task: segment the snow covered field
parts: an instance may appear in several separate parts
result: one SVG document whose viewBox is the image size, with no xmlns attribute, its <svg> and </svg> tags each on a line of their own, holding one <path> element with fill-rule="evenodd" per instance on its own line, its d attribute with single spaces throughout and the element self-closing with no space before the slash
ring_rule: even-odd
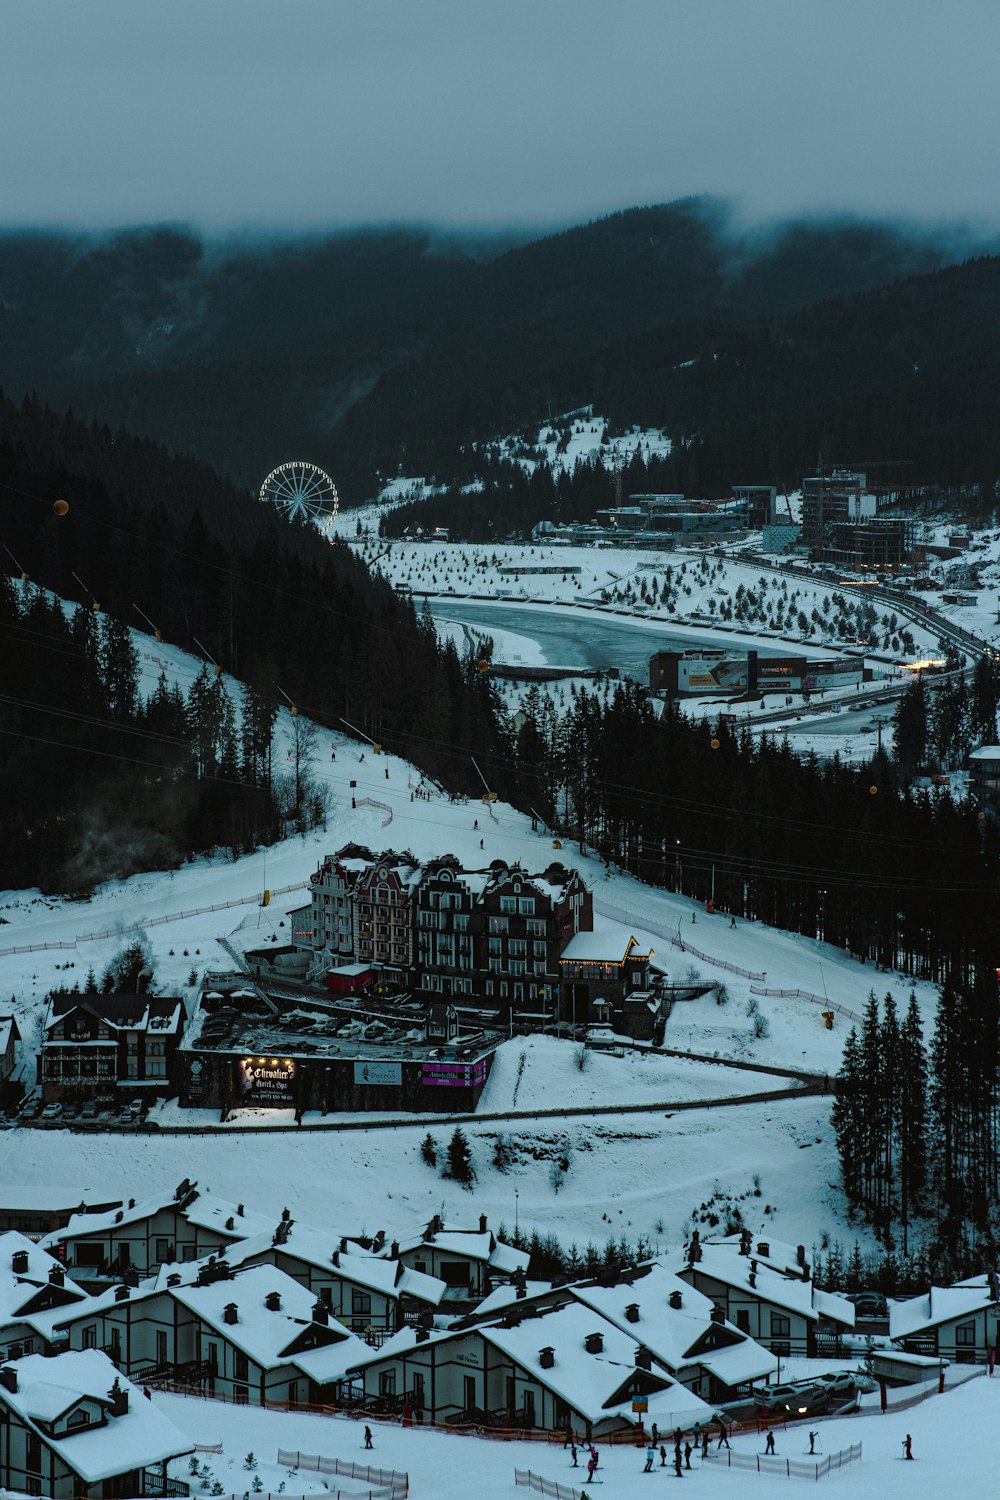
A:
<svg viewBox="0 0 1000 1500">
<path fill-rule="evenodd" d="M 362 1424 L 350 1418 L 282 1414 L 157 1393 L 155 1402 L 194 1442 L 224 1444 L 224 1455 L 201 1458 L 228 1493 L 241 1494 L 258 1475 L 266 1492 L 283 1483 L 289 1495 L 323 1492 L 315 1474 L 276 1466 L 278 1447 L 363 1463 L 367 1461 L 408 1473 L 413 1500 L 467 1500 L 473 1493 L 485 1500 L 509 1500 L 519 1492 L 514 1485 L 515 1466 L 583 1490 L 586 1471 L 571 1469 L 569 1454 L 558 1444 L 506 1442 L 372 1422 L 374 1452 L 364 1453 Z M 777 1430 L 777 1456 L 806 1461 L 809 1426 L 819 1434 L 818 1449 L 823 1456 L 861 1443 L 862 1461 L 821 1481 L 839 1494 L 869 1500 L 907 1495 L 908 1500 L 936 1500 L 955 1487 L 990 1495 L 993 1459 L 988 1437 L 996 1421 L 1000 1382 L 981 1376 L 905 1411 L 827 1419 Z M 728 1469 L 723 1463 L 694 1458 L 684 1477 L 693 1482 L 695 1493 L 717 1496 L 795 1494 L 816 1481 Z M 586 1488 L 611 1500 L 633 1500 L 646 1458 L 643 1449 L 600 1447 L 601 1490 Z M 733 1454 L 755 1456 L 764 1448 L 758 1433 L 734 1434 Z M 669 1447 L 668 1465 L 643 1482 L 652 1490 L 674 1478 Z M 912 1434 L 914 1462 L 902 1466 L 903 1439 Z M 186 1459 L 171 1467 L 176 1477 L 190 1478 Z M 244 1469 L 244 1457 L 252 1451 L 259 1464 L 255 1472 Z M 358 1481 L 347 1481 L 348 1489 L 360 1489 Z M 192 1494 L 207 1493 L 194 1482 Z"/>
</svg>

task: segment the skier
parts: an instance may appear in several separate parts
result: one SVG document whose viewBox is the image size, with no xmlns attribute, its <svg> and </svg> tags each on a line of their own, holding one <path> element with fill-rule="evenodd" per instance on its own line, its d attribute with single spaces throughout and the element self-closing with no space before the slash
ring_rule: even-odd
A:
<svg viewBox="0 0 1000 1500">
<path fill-rule="evenodd" d="M 484 847 L 484 841 L 481 837 L 480 842 L 480 849 L 482 850 Z"/>
<path fill-rule="evenodd" d="M 904 1454 L 904 1460 L 913 1460 L 912 1447 L 912 1439 L 910 1434 L 906 1434 L 903 1442 Z"/>
<path fill-rule="evenodd" d="M 658 1443 L 659 1437 L 658 1426 L 657 1422 L 653 1422 L 651 1428 L 651 1440 L 654 1446 Z"/>
<path fill-rule="evenodd" d="M 809 1455 L 815 1455 L 815 1442 L 818 1435 L 817 1431 L 811 1431 L 808 1433 L 809 1445 Z"/>
<path fill-rule="evenodd" d="M 659 1448 L 660 1460 L 660 1467 L 665 1467 L 667 1455 L 666 1448 L 662 1443 Z"/>
<path fill-rule="evenodd" d="M 578 1467 L 578 1451 L 575 1443 L 571 1443 L 570 1447 L 571 1459 L 571 1467 Z"/>
<path fill-rule="evenodd" d="M 365 1449 L 369 1450 L 373 1448 L 372 1433 L 370 1427 L 366 1425 L 364 1429 L 364 1445 Z"/>
<path fill-rule="evenodd" d="M 652 1472 L 655 1456 L 655 1447 L 651 1444 L 646 1447 L 646 1458 L 643 1472 L 646 1473 Z"/>
<path fill-rule="evenodd" d="M 686 1442 L 684 1448 L 685 1467 L 689 1469 L 693 1466 L 691 1464 L 692 1446 L 690 1442 Z"/>
<path fill-rule="evenodd" d="M 694 1447 L 697 1449 L 701 1440 L 701 1435 L 702 1431 L 700 1423 L 696 1421 L 692 1429 L 692 1436 L 694 1443 Z"/>
<path fill-rule="evenodd" d="M 475 819 L 473 824 L 473 828 L 474 830 L 478 830 L 478 819 Z"/>
<path fill-rule="evenodd" d="M 710 1438 L 710 1433 L 707 1427 L 702 1431 L 702 1458 L 707 1460 Z"/>
<path fill-rule="evenodd" d="M 594 1472 L 597 1466 L 596 1459 L 592 1452 L 587 1464 L 588 1476 L 588 1482 L 592 1484 L 594 1481 Z"/>
<path fill-rule="evenodd" d="M 716 1418 L 719 1428 L 718 1452 L 724 1445 L 728 1450 L 730 1447 L 728 1436 L 727 1429 L 721 1417 Z"/>
<path fill-rule="evenodd" d="M 696 915 L 693 911 L 691 917 L 692 924 L 696 924 Z"/>
<path fill-rule="evenodd" d="M 736 928 L 736 921 L 735 914 L 732 914 L 730 921 L 730 928 Z"/>
<path fill-rule="evenodd" d="M 768 1430 L 765 1447 L 765 1454 L 775 1455 L 775 1441 L 773 1431 Z"/>
<path fill-rule="evenodd" d="M 674 1465 L 676 1477 L 683 1478 L 682 1465 L 682 1453 L 679 1445 L 675 1447 L 674 1456 Z"/>
</svg>

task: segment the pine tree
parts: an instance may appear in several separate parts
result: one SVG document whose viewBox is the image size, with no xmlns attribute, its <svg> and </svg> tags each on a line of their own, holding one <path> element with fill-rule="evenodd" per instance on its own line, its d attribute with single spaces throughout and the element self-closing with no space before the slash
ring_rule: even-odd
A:
<svg viewBox="0 0 1000 1500">
<path fill-rule="evenodd" d="M 862 1137 L 859 1115 L 861 1104 L 861 1052 L 856 1029 L 852 1027 L 845 1042 L 841 1067 L 836 1077 L 831 1119 L 840 1160 L 842 1185 L 849 1205 L 852 1209 L 860 1206 L 862 1199 L 860 1176 Z"/>
<path fill-rule="evenodd" d="M 464 1185 L 471 1191 L 472 1184 L 475 1179 L 475 1173 L 468 1141 L 460 1127 L 456 1127 L 447 1147 L 447 1160 L 444 1175 Z"/>
<path fill-rule="evenodd" d="M 927 1056 L 924 1046 L 921 1020 L 915 992 L 911 991 L 906 1015 L 901 1029 L 900 1046 L 900 1146 L 899 1159 L 900 1207 L 903 1235 L 903 1254 L 907 1254 L 910 1213 L 920 1208 L 926 1185 Z"/>
</svg>

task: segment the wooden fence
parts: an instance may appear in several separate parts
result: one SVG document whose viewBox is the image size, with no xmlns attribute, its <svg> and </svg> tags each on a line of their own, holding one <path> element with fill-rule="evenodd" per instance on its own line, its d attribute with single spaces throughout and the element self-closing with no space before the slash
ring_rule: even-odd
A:
<svg viewBox="0 0 1000 1500">
<path fill-rule="evenodd" d="M 581 1491 L 546 1479 L 530 1470 L 515 1469 L 515 1486 L 528 1488 L 553 1500 L 581 1500 Z"/>
<path fill-rule="evenodd" d="M 727 1449 L 724 1456 L 718 1450 L 707 1455 L 706 1462 L 715 1465 L 724 1465 L 732 1469 L 755 1470 L 760 1474 L 818 1480 L 860 1461 L 862 1456 L 862 1445 L 858 1443 L 848 1448 L 822 1457 L 794 1459 L 762 1454 L 746 1453 Z"/>
<path fill-rule="evenodd" d="M 383 1469 L 353 1462 L 290 1450 L 278 1449 L 277 1463 L 288 1468 L 298 1468 L 321 1474 L 361 1480 L 376 1487 L 378 1493 L 386 1500 L 405 1500 L 409 1487 L 408 1473 L 388 1469 Z"/>
</svg>

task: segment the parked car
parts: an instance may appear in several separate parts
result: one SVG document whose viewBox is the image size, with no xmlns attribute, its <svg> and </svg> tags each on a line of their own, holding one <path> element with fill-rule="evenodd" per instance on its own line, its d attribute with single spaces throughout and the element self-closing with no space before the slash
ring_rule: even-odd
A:
<svg viewBox="0 0 1000 1500">
<path fill-rule="evenodd" d="M 885 1318 L 889 1315 L 886 1297 L 881 1293 L 871 1290 L 847 1295 L 847 1300 L 854 1303 L 857 1318 Z"/>
<path fill-rule="evenodd" d="M 761 1409 L 767 1409 L 770 1413 L 792 1417 L 812 1415 L 825 1409 L 830 1399 L 829 1391 L 818 1381 L 805 1381 L 763 1388 L 755 1394 L 755 1404 Z"/>
<path fill-rule="evenodd" d="M 61 1103 L 57 1102 L 53 1102 L 44 1106 L 41 1112 L 41 1119 L 49 1121 L 58 1119 L 63 1113 L 63 1107 Z"/>
<path fill-rule="evenodd" d="M 43 1107 L 43 1098 L 39 1095 L 26 1095 L 20 1106 L 19 1114 L 22 1119 L 36 1119 L 40 1114 Z"/>
<path fill-rule="evenodd" d="M 840 1372 L 819 1378 L 828 1393 L 832 1404 L 837 1405 L 845 1404 L 855 1399 L 858 1393 L 858 1384 L 856 1376 L 850 1372 Z"/>
<path fill-rule="evenodd" d="M 119 1124 L 128 1125 L 135 1123 L 136 1115 L 133 1104 L 129 1103 L 122 1106 L 119 1111 L 117 1118 Z"/>
<path fill-rule="evenodd" d="M 81 1121 L 91 1121 L 97 1118 L 99 1110 L 99 1106 L 96 1100 L 91 1099 L 85 1102 L 81 1108 L 79 1117 Z"/>
</svg>

